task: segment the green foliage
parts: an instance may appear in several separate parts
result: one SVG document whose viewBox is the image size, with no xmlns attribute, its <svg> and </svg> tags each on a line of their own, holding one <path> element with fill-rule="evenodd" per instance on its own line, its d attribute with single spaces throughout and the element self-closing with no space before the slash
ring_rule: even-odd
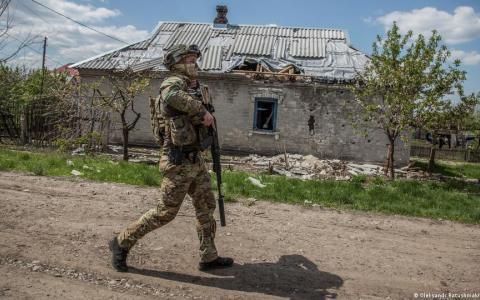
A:
<svg viewBox="0 0 480 300">
<path fill-rule="evenodd" d="M 0 171 L 11 171 L 16 170 L 21 171 L 30 172 L 36 175 L 57 176 L 71 176 L 72 170 L 76 170 L 82 173 L 81 177 L 88 179 L 109 182 L 116 182 L 146 186 L 159 186 L 162 177 L 158 170 L 158 166 L 138 164 L 131 164 L 124 162 L 119 163 L 111 160 L 106 156 L 70 156 L 63 153 L 56 152 L 42 153 L 34 153 L 9 150 L 0 148 Z M 67 164 L 67 161 L 71 161 L 72 165 Z"/>
<path fill-rule="evenodd" d="M 79 147 L 84 146 L 85 152 L 89 154 L 93 154 L 99 151 L 102 143 L 102 135 L 97 132 L 91 132 L 79 137 L 71 139 L 57 138 L 54 142 L 54 146 L 58 147 L 59 151 L 66 152 L 70 151 Z"/>
<path fill-rule="evenodd" d="M 66 121 L 71 113 L 65 110 L 65 103 L 71 103 L 65 100 L 71 96 L 75 92 L 76 87 L 70 83 L 66 74 L 48 71 L 36 70 L 31 71 L 24 69 L 14 68 L 0 64 L 0 114 L 9 121 L 2 122 L 2 126 L 8 124 L 8 128 L 2 128 L 2 132 L 7 132 L 11 138 L 18 138 L 20 134 L 20 121 L 22 116 L 28 119 L 36 121 L 41 120 L 41 123 L 45 123 L 59 125 Z M 47 126 L 52 132 L 44 132 L 42 137 L 33 137 L 38 139 L 47 136 L 54 136 L 57 130 Z"/>
<path fill-rule="evenodd" d="M 478 163 L 456 162 L 438 161 L 433 168 L 432 172 L 452 177 L 463 177 L 475 179 L 480 179 L 480 164 Z M 422 159 L 416 158 L 410 160 L 413 162 L 413 166 L 421 169 L 426 172 L 428 167 L 428 162 Z"/>
<path fill-rule="evenodd" d="M 369 65 L 357 77 L 357 82 L 352 88 L 361 112 L 358 122 L 364 122 L 384 130 L 392 146 L 398 137 L 407 140 L 408 135 L 404 135 L 413 125 L 430 121 L 437 123 L 444 119 L 439 113 L 445 110 L 446 102 L 442 101 L 443 97 L 456 91 L 459 95 L 463 95 L 463 89 L 462 84 L 465 79 L 465 72 L 459 69 L 460 61 L 456 59 L 453 64 L 448 65 L 448 59 L 451 55 L 446 46 L 441 44 L 441 36 L 434 30 L 428 40 L 421 34 L 414 39 L 411 31 L 402 36 L 395 22 L 383 40 L 379 35 L 373 46 L 373 51 Z M 390 156 L 392 163 L 394 158 Z M 391 174 L 393 178 L 393 168 Z"/>
<path fill-rule="evenodd" d="M 31 170 L 34 175 L 41 176 L 45 175 L 45 169 L 43 165 L 39 164 L 33 164 Z"/>
<path fill-rule="evenodd" d="M 380 212 L 394 214 L 455 220 L 470 223 L 480 223 L 478 201 L 480 201 L 480 187 L 473 184 L 468 185 L 462 182 L 455 181 L 441 182 L 423 182 L 408 180 L 386 181 L 378 176 L 360 185 L 357 181 L 351 182 L 344 182 L 325 180 L 319 180 L 305 181 L 277 176 L 268 175 L 254 176 L 267 186 L 263 188 L 254 186 L 247 181 L 249 174 L 241 172 L 231 172 L 225 171 L 223 175 L 225 194 L 228 199 L 234 199 L 238 197 L 251 197 L 261 200 L 299 204 L 310 203 L 328 207 Z"/>
</svg>

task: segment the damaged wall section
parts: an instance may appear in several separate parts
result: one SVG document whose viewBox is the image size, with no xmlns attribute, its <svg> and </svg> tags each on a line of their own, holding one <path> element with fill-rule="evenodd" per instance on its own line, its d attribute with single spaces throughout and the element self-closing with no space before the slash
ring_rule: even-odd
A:
<svg viewBox="0 0 480 300">
<path fill-rule="evenodd" d="M 385 157 L 387 140 L 383 132 L 378 129 L 369 129 L 368 137 L 360 136 L 353 128 L 348 114 L 355 111 L 353 96 L 347 88 L 339 86 L 334 88 L 326 85 L 313 86 L 281 83 L 271 83 L 267 85 L 261 81 L 257 83 L 250 81 L 240 82 L 226 89 L 224 85 L 212 81 L 209 82 L 215 102 L 220 135 L 222 140 L 222 149 L 234 152 L 244 152 L 271 155 L 282 153 L 286 150 L 291 153 L 312 154 L 321 158 L 335 158 L 356 161 L 382 163 Z M 401 165 L 407 164 L 409 159 L 409 152 L 406 146 L 399 142 L 396 153 L 396 164 Z M 264 122 L 267 118 L 271 118 L 272 123 L 259 123 L 257 117 L 264 112 L 258 112 L 259 101 L 274 103 L 275 112 L 270 114 L 272 106 L 259 106 L 264 109 L 265 114 L 260 117 Z M 236 97 L 228 96 L 233 87 Z"/>
</svg>

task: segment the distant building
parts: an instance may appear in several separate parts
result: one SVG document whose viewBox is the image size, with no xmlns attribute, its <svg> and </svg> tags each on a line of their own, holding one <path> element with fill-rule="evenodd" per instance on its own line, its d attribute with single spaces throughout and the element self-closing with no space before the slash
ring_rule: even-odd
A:
<svg viewBox="0 0 480 300">
<path fill-rule="evenodd" d="M 80 75 L 78 70 L 76 68 L 72 68 L 71 65 L 73 64 L 66 64 L 62 66 L 55 69 L 54 72 L 59 73 L 67 73 L 69 77 L 70 77 L 74 78 L 79 76 Z"/>
<path fill-rule="evenodd" d="M 381 162 L 385 159 L 387 139 L 381 130 L 370 130 L 367 138 L 355 134 L 349 119 L 349 114 L 356 114 L 353 96 L 346 85 L 353 80 L 356 71 L 361 70 L 368 61 L 368 57 L 350 45 L 348 34 L 344 30 L 290 27 L 228 24 L 226 7 L 219 7 L 215 23 L 161 22 L 153 35 L 146 40 L 76 63 L 74 67 L 78 69 L 83 80 L 93 80 L 115 69 L 130 67 L 137 71 L 150 70 L 157 74 L 157 78 L 150 83 L 155 94 L 168 71 L 162 63 L 163 53 L 175 44 L 197 44 L 202 51 L 200 81 L 209 85 L 214 101 L 223 151 L 265 154 L 276 154 L 285 152 L 311 154 L 320 157 L 372 162 Z M 151 145 L 155 144 L 150 127 L 148 97 L 153 95 L 144 95 L 137 103 L 135 109 L 143 114 L 130 138 L 132 144 Z M 410 150 L 399 141 L 396 150 L 396 163 L 407 164 Z M 121 132 L 112 130 L 110 141 L 121 142 Z"/>
</svg>

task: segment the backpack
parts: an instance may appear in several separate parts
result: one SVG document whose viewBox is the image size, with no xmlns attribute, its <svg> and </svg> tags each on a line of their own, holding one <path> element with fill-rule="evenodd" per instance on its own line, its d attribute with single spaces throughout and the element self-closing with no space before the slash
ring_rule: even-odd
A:
<svg viewBox="0 0 480 300">
<path fill-rule="evenodd" d="M 163 147 L 165 134 L 165 120 L 161 112 L 161 94 L 156 97 L 150 97 L 150 116 L 152 131 L 155 139 L 160 146 Z"/>
</svg>

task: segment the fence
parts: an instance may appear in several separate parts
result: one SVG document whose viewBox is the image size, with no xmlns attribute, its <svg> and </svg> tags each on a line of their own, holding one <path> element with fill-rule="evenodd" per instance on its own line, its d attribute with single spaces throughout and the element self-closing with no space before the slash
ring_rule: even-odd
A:
<svg viewBox="0 0 480 300">
<path fill-rule="evenodd" d="M 23 141 L 40 145 L 50 145 L 55 131 L 55 125 L 58 119 L 56 112 L 52 110 L 51 102 L 49 98 L 40 98 L 25 105 L 20 104 L 18 101 L 14 101 L 7 107 L 2 107 L 0 114 L 0 138 L 7 138 L 13 140 L 23 140 Z"/>
<path fill-rule="evenodd" d="M 473 162 L 480 163 L 480 152 L 475 152 L 470 150 L 460 149 L 436 149 L 435 157 L 438 159 L 453 160 L 460 161 Z M 415 156 L 420 157 L 429 158 L 430 154 L 430 148 L 421 146 L 411 146 L 410 152 L 410 156 Z"/>
</svg>

